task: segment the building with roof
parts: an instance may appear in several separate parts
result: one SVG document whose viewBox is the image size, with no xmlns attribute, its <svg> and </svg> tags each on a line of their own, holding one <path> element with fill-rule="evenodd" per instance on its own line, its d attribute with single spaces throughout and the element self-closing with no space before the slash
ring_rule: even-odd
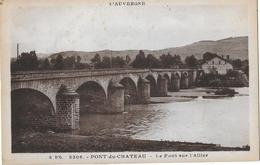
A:
<svg viewBox="0 0 260 165">
<path fill-rule="evenodd" d="M 207 60 L 203 62 L 201 66 L 203 71 L 204 71 L 204 73 L 208 74 L 210 73 L 223 75 L 227 74 L 228 70 L 233 70 L 233 66 L 232 65 L 229 61 L 229 56 L 227 56 L 226 60 L 223 56 L 221 57 L 217 55 L 213 57 L 212 58 Z"/>
</svg>

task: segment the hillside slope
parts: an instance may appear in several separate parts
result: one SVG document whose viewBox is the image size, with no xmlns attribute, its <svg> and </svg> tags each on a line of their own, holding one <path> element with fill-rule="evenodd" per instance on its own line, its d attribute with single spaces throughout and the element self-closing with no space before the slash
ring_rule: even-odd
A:
<svg viewBox="0 0 260 165">
<path fill-rule="evenodd" d="M 220 55 L 230 55 L 230 59 L 231 58 L 237 59 L 238 58 L 242 60 L 248 59 L 248 37 L 231 37 L 225 39 L 214 41 L 209 40 L 196 42 L 185 46 L 169 48 L 160 50 L 142 50 L 146 53 L 144 54 L 148 54 L 150 53 L 154 55 L 155 55 L 158 59 L 160 55 L 169 53 L 173 55 L 176 54 L 180 55 L 183 60 L 188 56 L 192 55 L 192 54 L 196 56 L 196 58 L 202 58 L 202 56 L 205 52 L 209 52 L 216 53 Z M 49 58 L 54 58 L 59 54 L 63 56 L 64 58 L 72 56 L 80 56 L 83 63 L 88 62 L 98 53 L 101 57 L 106 56 L 121 56 L 126 57 L 124 56 L 129 55 L 132 60 L 134 59 L 137 54 L 138 54 L 139 50 L 123 50 L 119 51 L 109 50 L 104 50 L 100 51 L 89 52 L 79 51 L 68 51 L 56 53 L 49 56 Z"/>
</svg>

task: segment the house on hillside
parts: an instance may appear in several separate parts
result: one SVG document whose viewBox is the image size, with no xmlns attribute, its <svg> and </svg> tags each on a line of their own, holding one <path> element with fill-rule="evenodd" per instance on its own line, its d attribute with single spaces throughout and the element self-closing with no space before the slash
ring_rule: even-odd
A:
<svg viewBox="0 0 260 165">
<path fill-rule="evenodd" d="M 201 66 L 203 71 L 207 74 L 210 73 L 218 74 L 223 75 L 227 74 L 228 69 L 229 70 L 233 70 L 233 66 L 232 65 L 229 61 L 229 56 L 226 57 L 228 58 L 224 58 L 224 56 L 221 57 L 217 55 L 203 62 Z"/>
</svg>

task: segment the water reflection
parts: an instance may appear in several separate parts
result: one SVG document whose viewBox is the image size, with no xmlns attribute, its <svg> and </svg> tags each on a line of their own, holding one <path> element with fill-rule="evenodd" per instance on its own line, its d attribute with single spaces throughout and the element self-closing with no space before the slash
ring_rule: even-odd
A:
<svg viewBox="0 0 260 165">
<path fill-rule="evenodd" d="M 248 113 L 249 107 L 248 98 L 248 88 L 240 88 L 235 90 L 241 94 L 231 98 L 209 99 L 203 99 L 200 97 L 183 102 L 172 102 L 144 105 L 128 105 L 126 108 L 127 113 L 110 115 L 92 114 L 81 114 L 80 121 L 80 125 L 81 129 L 79 134 L 88 135 L 113 136 L 123 136 L 138 139 L 161 140 L 187 141 L 192 142 L 199 142 L 220 144 L 224 146 L 240 146 L 249 144 L 248 130 L 249 128 L 249 118 Z"/>
<path fill-rule="evenodd" d="M 149 129 L 151 123 L 157 122 L 161 118 L 165 117 L 165 113 L 164 112 L 159 110 L 160 105 L 130 105 L 126 106 L 126 112 L 121 114 L 113 114 L 109 115 L 105 114 L 106 115 L 98 114 L 85 114 L 81 115 L 80 120 L 80 134 L 95 135 L 118 136 L 125 136 L 130 137 L 143 131 Z"/>
</svg>

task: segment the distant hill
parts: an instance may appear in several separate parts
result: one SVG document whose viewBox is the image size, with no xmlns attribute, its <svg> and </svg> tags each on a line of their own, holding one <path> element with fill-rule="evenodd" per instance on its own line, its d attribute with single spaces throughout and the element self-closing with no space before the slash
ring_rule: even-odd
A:
<svg viewBox="0 0 260 165">
<path fill-rule="evenodd" d="M 216 54 L 221 55 L 230 55 L 230 58 L 239 59 L 243 60 L 248 59 L 248 37 L 244 36 L 246 37 L 232 37 L 220 40 L 214 41 L 208 40 L 196 42 L 185 46 L 169 48 L 160 50 L 142 50 L 144 51 L 146 55 L 150 53 L 159 58 L 160 55 L 169 53 L 173 55 L 177 54 L 181 56 L 182 60 L 183 60 L 188 56 L 192 55 L 192 54 L 197 58 L 201 59 L 203 54 L 206 52 L 218 53 Z M 56 53 L 49 56 L 48 58 L 56 58 L 57 55 L 61 54 L 64 58 L 72 56 L 80 56 L 81 58 L 81 62 L 85 63 L 89 63 L 90 61 L 95 55 L 97 52 L 101 57 L 106 56 L 121 56 L 125 57 L 126 55 L 130 55 L 131 60 L 134 60 L 136 55 L 138 54 L 139 50 L 124 50 L 120 51 L 108 50 L 104 50 L 100 51 L 89 52 L 79 51 L 68 51 Z"/>
</svg>

